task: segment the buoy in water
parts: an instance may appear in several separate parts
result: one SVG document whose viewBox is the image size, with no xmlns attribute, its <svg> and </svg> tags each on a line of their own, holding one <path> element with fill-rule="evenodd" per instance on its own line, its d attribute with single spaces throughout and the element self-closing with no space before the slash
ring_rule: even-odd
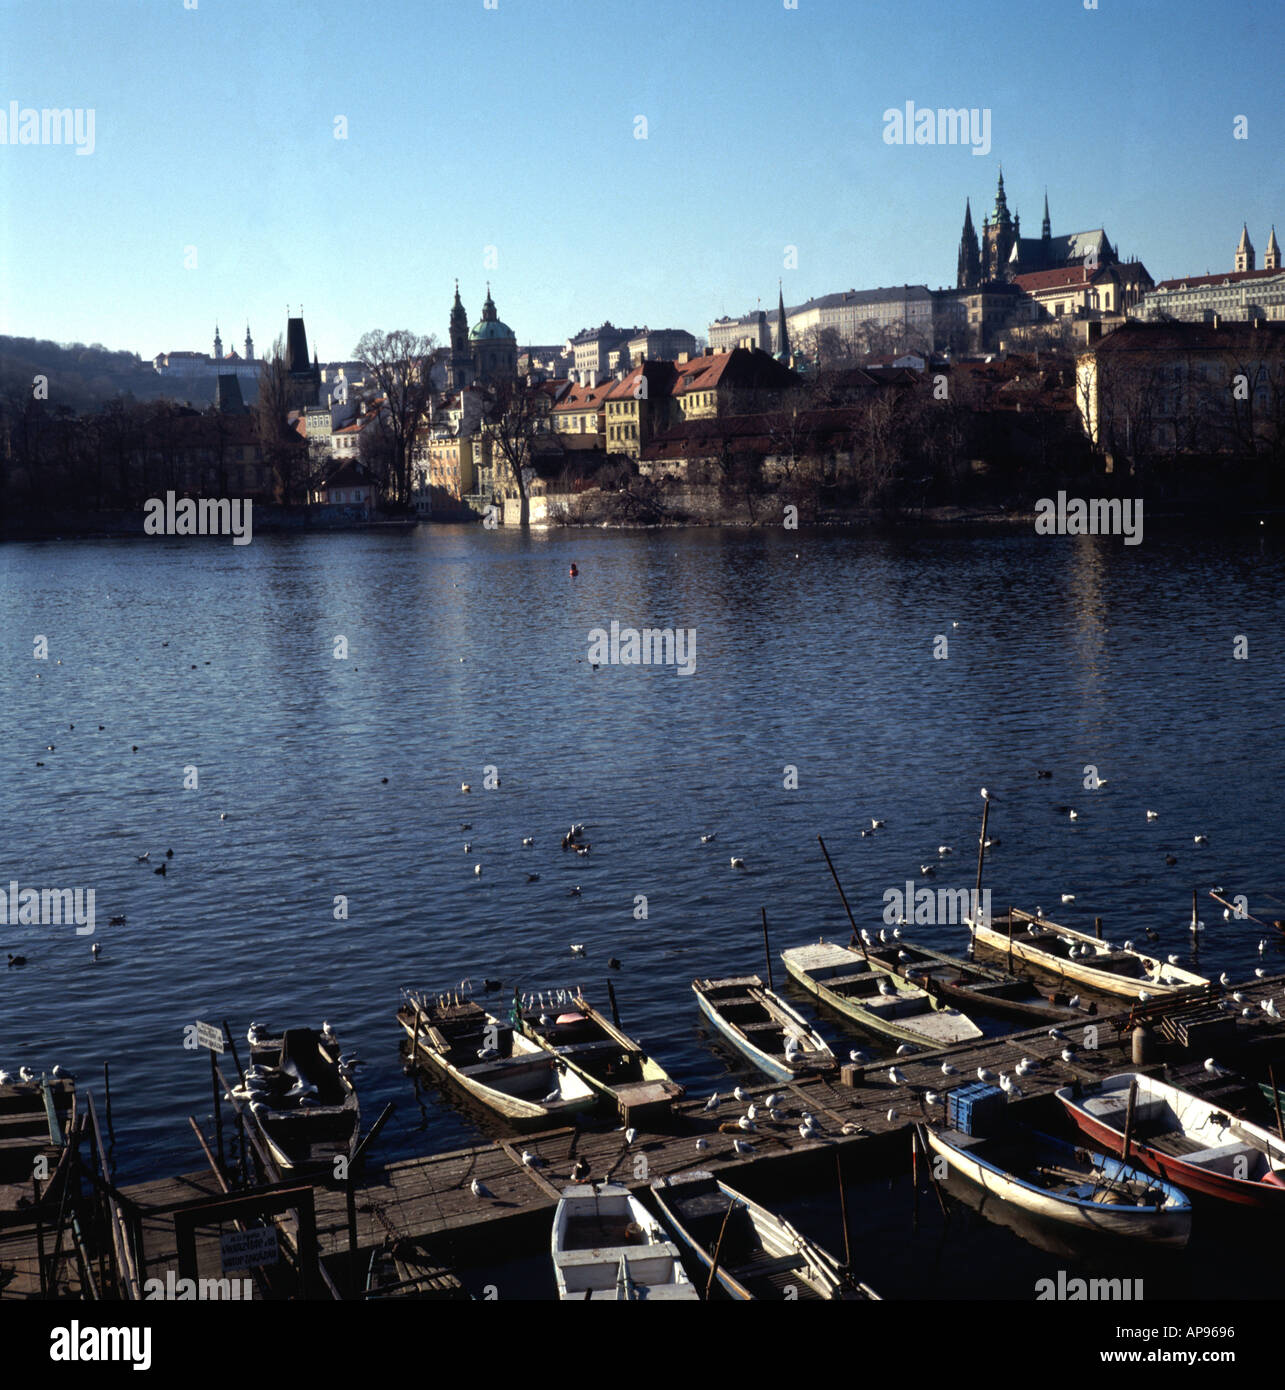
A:
<svg viewBox="0 0 1285 1390">
<path fill-rule="evenodd" d="M 574 563 L 570 565 L 569 574 L 572 578 L 573 577 L 577 576 L 578 572 L 577 566 Z"/>
</svg>

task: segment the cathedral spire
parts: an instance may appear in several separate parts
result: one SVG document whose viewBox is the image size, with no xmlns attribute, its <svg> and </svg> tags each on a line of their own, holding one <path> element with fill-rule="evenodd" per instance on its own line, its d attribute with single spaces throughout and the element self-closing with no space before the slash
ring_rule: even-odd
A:
<svg viewBox="0 0 1285 1390">
<path fill-rule="evenodd" d="M 216 360 L 221 360 L 223 356 L 222 346 L 222 342 L 217 321 L 216 325 L 213 346 L 213 355 Z"/>
<path fill-rule="evenodd" d="M 1264 270 L 1281 270 L 1281 259 L 1280 250 L 1276 236 L 1275 228 L 1273 224 L 1265 251 L 1264 262 Z"/>
<path fill-rule="evenodd" d="M 779 279 L 778 314 L 777 325 L 779 346 L 777 355 L 779 360 L 788 363 L 790 355 L 790 348 L 786 318 L 783 300 L 783 284 Z"/>
<path fill-rule="evenodd" d="M 1051 239 L 1051 226 L 1047 193 L 1047 188 L 1044 195 L 1044 204 L 1043 219 L 1041 235 L 1043 240 L 1047 241 Z"/>
<path fill-rule="evenodd" d="M 957 262 L 957 288 L 973 287 L 980 281 L 980 257 L 978 240 L 971 216 L 970 202 L 966 197 L 966 209 Z"/>
<path fill-rule="evenodd" d="M 1234 268 L 1236 272 L 1251 271 L 1255 269 L 1255 253 L 1254 248 L 1248 237 L 1247 224 L 1243 224 L 1241 237 L 1236 249 Z"/>
</svg>

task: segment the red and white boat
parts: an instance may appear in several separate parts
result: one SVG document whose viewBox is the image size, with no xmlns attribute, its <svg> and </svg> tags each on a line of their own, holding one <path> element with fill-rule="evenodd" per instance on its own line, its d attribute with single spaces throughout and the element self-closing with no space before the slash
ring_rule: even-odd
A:
<svg viewBox="0 0 1285 1390">
<path fill-rule="evenodd" d="M 1185 1190 L 1241 1205 L 1285 1212 L 1285 1141 L 1266 1129 L 1221 1110 L 1197 1096 L 1140 1073 L 1115 1074 L 1077 1096 L 1066 1086 L 1055 1093 L 1080 1131 L 1099 1146 Z M 1124 1151 L 1129 1092 L 1135 1081 L 1138 1087 L 1127 1155 Z"/>
</svg>

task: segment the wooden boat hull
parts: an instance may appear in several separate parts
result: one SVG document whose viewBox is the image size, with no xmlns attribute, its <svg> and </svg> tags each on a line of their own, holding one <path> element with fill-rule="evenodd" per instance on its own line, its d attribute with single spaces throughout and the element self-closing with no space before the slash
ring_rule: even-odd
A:
<svg viewBox="0 0 1285 1390">
<path fill-rule="evenodd" d="M 351 1081 L 338 1067 L 338 1047 L 326 1045 L 311 1029 L 294 1029 L 280 1037 L 250 1045 L 250 1064 L 273 1066 L 282 1058 L 284 1045 L 293 1037 L 312 1050 L 303 1073 L 326 1087 L 331 1097 L 330 1103 L 303 1108 L 293 1105 L 282 1107 L 252 1100 L 248 1110 L 249 1120 L 278 1167 L 285 1173 L 333 1167 L 335 1157 L 351 1158 L 359 1142 L 360 1116 L 358 1097 Z"/>
<path fill-rule="evenodd" d="M 696 1301 L 700 1296 L 683 1268 L 680 1249 L 663 1225 L 623 1186 L 612 1184 L 567 1186 L 555 1210 L 551 1248 L 559 1299 L 607 1301 Z"/>
<path fill-rule="evenodd" d="M 801 1075 L 834 1069 L 837 1064 L 833 1054 L 825 1043 L 800 1014 L 754 976 L 722 980 L 700 979 L 693 982 L 693 989 L 702 1012 L 716 1031 L 773 1080 L 787 1082 Z M 711 996 L 711 992 L 732 986 L 743 987 L 750 993 L 743 997 L 762 1001 L 762 1006 L 783 1021 L 785 1027 L 807 1041 L 808 1050 L 801 1053 L 792 1066 L 781 1053 L 771 1052 L 756 1043 L 724 1010 L 727 1000 Z"/>
<path fill-rule="evenodd" d="M 970 921 L 974 944 L 1001 955 L 1011 956 L 1029 967 L 1089 989 L 1114 997 L 1137 999 L 1143 990 L 1154 998 L 1184 995 L 1209 984 L 1206 978 L 1135 950 L 1124 953 L 1139 961 L 1144 975 L 1123 975 L 1092 965 L 1095 955 L 1072 960 L 1042 947 L 1039 942 L 1015 933 L 1013 937 L 993 925 Z M 1050 940 L 1073 938 L 1076 944 L 1095 953 L 1106 944 L 1087 934 L 1046 921 L 1041 921 L 1042 934 Z"/>
<path fill-rule="evenodd" d="M 1232 1204 L 1285 1213 L 1285 1143 L 1259 1126 L 1229 1117 L 1226 1126 L 1195 1122 L 1205 1113 L 1221 1113 L 1200 1098 L 1139 1074 L 1123 1074 L 1107 1078 L 1087 1094 L 1077 1098 L 1068 1087 L 1054 1093 L 1082 1134 L 1112 1154 L 1123 1155 L 1125 1114 L 1129 1084 L 1136 1079 L 1140 1085 L 1136 1124 L 1143 1132 L 1130 1138 L 1128 1159 L 1183 1190 Z M 1149 1107 L 1159 1100 L 1169 1113 L 1187 1115 L 1180 1132 L 1186 1145 L 1197 1144 L 1185 1153 L 1167 1152 L 1147 1134 L 1150 1118 Z M 1254 1154 L 1267 1155 L 1263 1178 L 1236 1177 L 1238 1158 L 1251 1170 L 1260 1165 Z M 1253 1138 L 1255 1145 L 1218 1143 L 1224 1131 L 1234 1138 Z M 1204 1139 L 1213 1140 L 1205 1150 L 1198 1147 Z M 1166 1130 L 1162 1140 L 1177 1130 Z M 1203 1131 L 1199 1140 L 1190 1137 Z"/>
<path fill-rule="evenodd" d="M 822 971 L 833 968 L 833 962 L 850 961 L 852 974 L 861 973 L 867 968 L 865 958 L 857 950 L 819 942 L 815 947 L 793 948 L 782 953 L 782 959 L 791 977 L 824 1004 L 865 1027 L 893 1039 L 930 1050 L 982 1037 L 982 1031 L 970 1018 L 954 1009 L 934 1007 L 927 993 L 908 983 L 888 967 L 879 964 L 872 958 L 868 967 L 872 975 L 882 975 L 894 987 L 894 996 L 870 997 L 847 995 L 829 985 Z M 915 997 L 922 996 L 924 1008 L 917 1014 L 897 1014 L 891 1011 Z M 823 955 L 829 965 L 814 963 Z"/>
<path fill-rule="evenodd" d="M 411 1042 L 412 1060 L 423 1064 L 493 1113 L 518 1126 L 556 1124 L 561 1117 L 593 1108 L 598 1102 L 598 1094 L 569 1069 L 560 1069 L 557 1060 L 528 1039 L 515 1034 L 515 1044 L 524 1044 L 532 1051 L 524 1055 L 531 1063 L 528 1069 L 536 1075 L 544 1075 L 550 1088 L 555 1082 L 562 1098 L 556 1101 L 529 1098 L 490 1084 L 491 1079 L 502 1079 L 503 1068 L 479 1069 L 476 1073 L 452 1063 L 441 1051 L 431 1045 L 423 1030 L 417 1036 L 414 1010 L 406 1007 L 398 1011 L 398 1019 Z M 538 1062 L 548 1063 L 542 1069 Z M 512 1074 L 520 1068 L 510 1068 Z"/>
<path fill-rule="evenodd" d="M 1042 1188 L 1016 1171 L 1007 1171 L 984 1152 L 970 1152 L 968 1136 L 925 1128 L 928 1146 L 944 1158 L 950 1168 L 997 1198 L 1045 1221 L 1052 1221 L 1078 1234 L 1137 1240 L 1148 1244 L 1181 1247 L 1189 1240 L 1192 1217 L 1190 1202 L 1176 1188 L 1166 1185 L 1164 1205 L 1145 1206 L 1102 1203 Z M 1138 1172 L 1117 1159 L 1102 1157 L 1100 1163 L 1104 1183 L 1139 1177 Z M 1042 1135 L 1035 1137 L 1052 1152 L 1073 1151 L 1072 1146 Z"/>
<path fill-rule="evenodd" d="M 797 1231 L 791 1224 L 706 1172 L 698 1171 L 660 1179 L 651 1185 L 654 1197 L 669 1227 L 707 1271 L 714 1265 L 714 1255 L 729 1204 L 743 1208 L 743 1219 L 733 1231 L 733 1242 L 721 1253 L 715 1277 L 726 1293 L 736 1301 L 754 1301 L 769 1297 L 821 1299 L 878 1299 L 866 1285 L 846 1283 L 835 1257 Z"/>
</svg>

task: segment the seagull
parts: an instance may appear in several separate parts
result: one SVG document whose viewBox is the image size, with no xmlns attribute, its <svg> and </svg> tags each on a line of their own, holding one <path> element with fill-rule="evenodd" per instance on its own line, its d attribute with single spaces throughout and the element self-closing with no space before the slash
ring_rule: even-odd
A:
<svg viewBox="0 0 1285 1390">
<path fill-rule="evenodd" d="M 471 791 L 471 785 L 466 782 L 461 784 L 460 790 L 464 793 L 467 793 Z"/>
<path fill-rule="evenodd" d="M 868 929 L 863 928 L 860 933 L 863 941 L 868 946 L 874 945 L 874 940 Z"/>
<path fill-rule="evenodd" d="M 1069 819 L 1073 820 L 1073 821 L 1078 819 L 1078 812 L 1072 808 L 1069 812 Z"/>
<path fill-rule="evenodd" d="M 246 1039 L 249 1044 L 253 1047 L 267 1041 L 268 1037 L 267 1031 L 258 1022 L 252 1022 L 247 1030 Z"/>
<path fill-rule="evenodd" d="M 764 1105 L 769 1111 L 777 1108 L 782 1098 L 779 1093 L 771 1093 L 765 1100 Z"/>
<path fill-rule="evenodd" d="M 1267 1015 L 1274 1018 L 1278 1017 L 1278 1011 L 1273 999 L 1268 999 L 1261 1007 Z"/>
<path fill-rule="evenodd" d="M 1212 1057 L 1205 1059 L 1204 1066 L 1204 1070 L 1210 1074 L 1220 1076 L 1228 1073 L 1228 1069 L 1223 1067 Z"/>
<path fill-rule="evenodd" d="M 906 1078 L 899 1068 L 894 1065 L 888 1069 L 888 1074 L 889 1080 L 894 1084 L 898 1085 L 904 1083 Z"/>
<path fill-rule="evenodd" d="M 1058 1028 L 1053 1027 L 1048 1030 L 1048 1036 L 1053 1039 L 1058 1040 L 1064 1040 L 1065 1036 Z"/>
<path fill-rule="evenodd" d="M 1068 1006 L 1072 1008 L 1078 1008 L 1080 1005 L 1080 997 L 1078 994 L 1071 996 L 1068 1000 Z"/>
<path fill-rule="evenodd" d="M 527 1167 L 533 1167 L 540 1166 L 543 1161 L 536 1155 L 527 1150 L 523 1150 L 521 1156 L 522 1164 Z"/>
<path fill-rule="evenodd" d="M 1220 973 L 1219 980 L 1220 985 L 1226 987 L 1230 982 L 1230 978 L 1227 973 L 1224 971 Z"/>
<path fill-rule="evenodd" d="M 895 1108 L 891 1108 L 886 1112 L 886 1117 L 889 1122 L 895 1122 L 898 1118 L 898 1112 Z"/>
<path fill-rule="evenodd" d="M 1075 900 L 1075 894 L 1063 893 L 1061 896 L 1061 903 L 1066 904 L 1073 903 Z"/>
<path fill-rule="evenodd" d="M 886 823 L 885 820 L 872 818 L 871 821 L 871 828 L 876 830 L 884 827 Z"/>
<path fill-rule="evenodd" d="M 524 837 L 521 844 L 525 847 L 532 847 L 534 844 L 534 837 Z"/>
<path fill-rule="evenodd" d="M 1126 951 L 1132 951 L 1134 948 L 1134 942 L 1130 939 L 1125 939 L 1123 949 Z"/>
<path fill-rule="evenodd" d="M 148 862 L 150 858 L 150 851 L 137 857 L 137 862 Z"/>
<path fill-rule="evenodd" d="M 801 1138 L 806 1139 L 812 1138 L 815 1132 L 813 1125 L 805 1121 L 798 1126 L 798 1131 Z"/>
<path fill-rule="evenodd" d="M 716 838 L 716 832 L 701 834 L 700 841 L 703 844 L 712 843 Z"/>
<path fill-rule="evenodd" d="M 1232 998 L 1237 1003 L 1243 1003 L 1245 996 L 1241 991 L 1238 990 L 1233 992 Z"/>
<path fill-rule="evenodd" d="M 573 955 L 583 957 L 585 954 L 585 946 L 581 943 L 571 943 L 570 950 Z"/>
<path fill-rule="evenodd" d="M 59 1065 L 55 1064 L 52 1069 L 52 1076 L 57 1079 L 65 1079 L 75 1081 L 75 1076 L 67 1071 Z"/>
<path fill-rule="evenodd" d="M 1062 1050 L 1061 1055 L 1063 1061 L 1069 1063 L 1073 1061 L 1075 1056 L 1075 1052 L 1072 1048 L 1068 1047 Z"/>
<path fill-rule="evenodd" d="M 475 1178 L 470 1182 L 470 1190 L 475 1197 L 480 1198 L 489 1198 L 495 1195 L 479 1179 Z"/>
<path fill-rule="evenodd" d="M 0 1086 L 11 1084 L 12 1078 L 10 1073 L 0 1068 Z"/>
<path fill-rule="evenodd" d="M 463 847 L 466 854 L 471 853 L 472 846 L 470 842 L 465 842 Z"/>
<path fill-rule="evenodd" d="M 866 1053 L 857 1049 L 851 1049 L 849 1055 L 851 1063 L 860 1065 L 866 1061 Z"/>
<path fill-rule="evenodd" d="M 981 799 L 988 801 L 994 799 L 988 789 L 983 786 L 980 790 Z"/>
<path fill-rule="evenodd" d="M 751 1102 L 747 1109 L 746 1118 L 752 1122 L 758 1118 L 758 1109 L 755 1103 Z"/>
<path fill-rule="evenodd" d="M 1146 810 L 1146 818 L 1149 822 L 1158 819 L 1158 812 L 1151 810 Z"/>
<path fill-rule="evenodd" d="M 785 1117 L 782 1111 L 774 1108 L 769 1111 L 769 1116 L 773 1123 L 779 1124 L 783 1122 Z"/>
<path fill-rule="evenodd" d="M 102 947 L 100 943 L 95 942 L 91 946 L 91 955 L 96 958 L 100 955 Z"/>
<path fill-rule="evenodd" d="M 745 1132 L 756 1132 L 756 1124 L 747 1116 L 741 1116 L 737 1122 L 738 1127 Z"/>
<path fill-rule="evenodd" d="M 624 1130 L 625 1141 L 627 1146 L 632 1146 L 633 1143 L 637 1136 L 637 1129 L 630 1127 Z"/>
<path fill-rule="evenodd" d="M 1144 990 L 1140 990 L 1137 997 L 1142 1002 L 1149 1002 L 1153 996 L 1150 993 Z"/>
<path fill-rule="evenodd" d="M 923 1097 L 925 1104 L 930 1106 L 938 1103 L 939 1097 L 935 1092 L 930 1090 L 925 1093 Z"/>
<path fill-rule="evenodd" d="M 738 1139 L 733 1139 L 733 1148 L 736 1153 L 743 1156 L 753 1152 L 753 1145 L 749 1142 Z"/>
<path fill-rule="evenodd" d="M 18 1075 L 20 1082 L 29 1083 L 35 1080 L 35 1075 L 30 1068 L 24 1065 L 20 1067 Z"/>
<path fill-rule="evenodd" d="M 224 821 L 228 818 L 228 814 L 225 812 L 220 812 L 220 820 Z"/>
<path fill-rule="evenodd" d="M 701 1137 L 696 1140 L 695 1148 L 696 1146 L 697 1151 L 705 1151 L 708 1147 L 708 1139 Z"/>
<path fill-rule="evenodd" d="M 1263 967 L 1256 967 L 1254 972 L 1257 978 L 1264 978 L 1267 973 L 1266 969 Z"/>
<path fill-rule="evenodd" d="M 741 1086 L 735 1086 L 733 1093 L 735 1099 L 743 1102 L 749 1100 L 749 1093 L 745 1091 Z"/>
<path fill-rule="evenodd" d="M 579 1157 L 576 1162 L 570 1175 L 574 1181 L 581 1182 L 589 1175 L 589 1166 L 583 1157 Z"/>
<path fill-rule="evenodd" d="M 1196 834 L 1193 838 L 1195 844 L 1206 845 L 1209 843 L 1207 835 L 1202 834 Z"/>
<path fill-rule="evenodd" d="M 983 1066 L 979 1066 L 976 1073 L 979 1080 L 983 1082 L 988 1082 L 994 1079 L 993 1073 Z"/>
<path fill-rule="evenodd" d="M 1261 955 L 1265 953 L 1267 944 L 1267 940 L 1264 938 L 1259 940 L 1258 945 L 1258 953 Z"/>
<path fill-rule="evenodd" d="M 715 1111 L 718 1107 L 720 1102 L 720 1097 L 718 1092 L 714 1092 L 709 1098 L 702 1109 L 707 1113 Z"/>
<path fill-rule="evenodd" d="M 936 865 L 932 864 L 922 864 L 920 870 L 922 876 L 928 876 L 935 875 L 936 871 Z"/>
<path fill-rule="evenodd" d="M 745 862 L 742 857 L 732 856 L 730 860 L 730 866 L 734 868 L 742 868 L 745 866 Z"/>
<path fill-rule="evenodd" d="M 901 1043 L 896 1049 L 896 1053 L 901 1056 L 912 1055 L 916 1050 L 914 1046 L 907 1043 Z"/>
<path fill-rule="evenodd" d="M 939 856 L 944 857 L 953 853 L 953 848 L 948 845 L 939 845 L 937 849 Z"/>
<path fill-rule="evenodd" d="M 956 1073 L 956 1067 L 947 1061 L 943 1061 L 940 1069 L 942 1074 L 948 1076 Z"/>
<path fill-rule="evenodd" d="M 1174 965 L 1178 964 L 1179 958 L 1178 954 L 1169 954 L 1167 958 L 1169 964 Z"/>
<path fill-rule="evenodd" d="M 571 888 L 569 891 L 570 896 L 581 896 L 581 889 L 578 885 Z"/>
</svg>

